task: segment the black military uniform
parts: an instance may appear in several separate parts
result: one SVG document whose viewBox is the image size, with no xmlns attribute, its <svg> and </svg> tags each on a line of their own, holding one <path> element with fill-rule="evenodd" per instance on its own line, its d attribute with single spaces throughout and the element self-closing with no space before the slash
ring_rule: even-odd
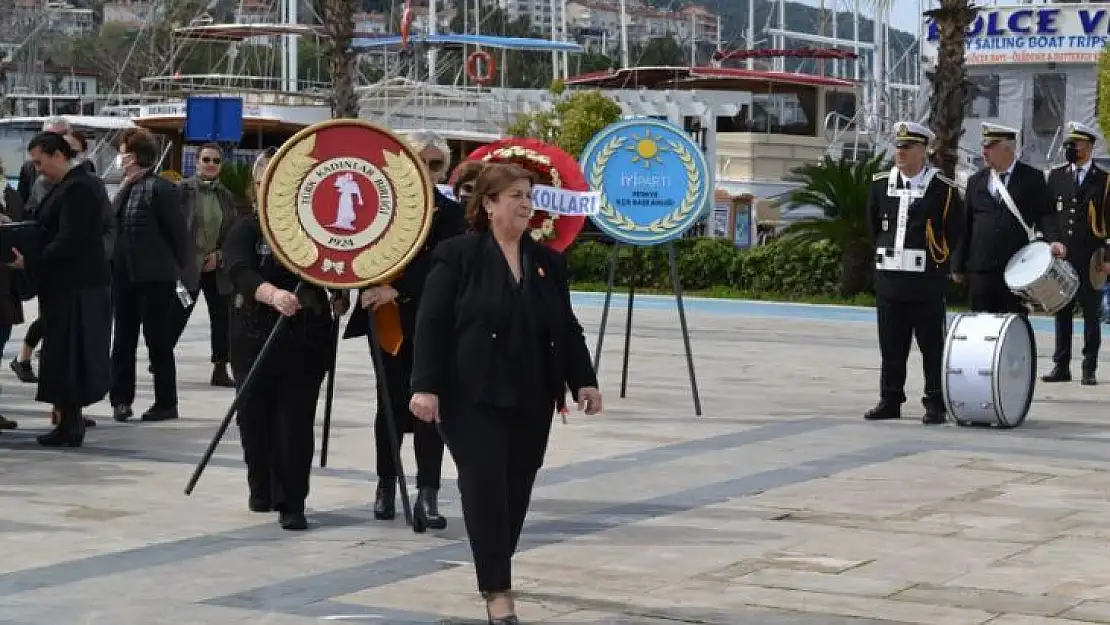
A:
<svg viewBox="0 0 1110 625">
<path fill-rule="evenodd" d="M 303 307 L 293 318 L 289 319 L 271 347 L 240 403 L 237 416 L 248 474 L 249 507 L 254 512 L 278 511 L 282 528 L 293 530 L 307 529 L 304 513 L 314 448 L 314 423 L 320 387 L 333 358 L 332 319 L 329 293 L 324 289 L 306 285 L 297 293 Z M 225 265 L 234 288 L 229 325 L 231 340 L 229 356 L 234 379 L 242 385 L 280 314 L 275 308 L 255 300 L 256 290 L 265 282 L 292 293 L 297 287 L 299 279 L 277 261 L 262 236 L 257 215 L 239 217 L 228 233 L 222 248 Z"/>
<path fill-rule="evenodd" d="M 970 309 L 975 312 L 1028 314 L 1028 306 L 1005 284 L 1004 273 L 1007 263 L 1020 249 L 1029 243 L 1029 236 L 993 187 L 990 167 L 986 167 L 969 177 L 965 194 L 966 216 L 965 235 L 961 245 L 953 249 L 953 273 L 966 275 L 968 284 Z M 1049 204 L 1048 189 L 1043 171 L 1016 160 L 1008 170 L 999 173 L 999 178 L 1027 225 L 1041 231 L 1048 242 L 1060 241 L 1057 217 Z M 1002 140 L 1016 141 L 1017 130 L 990 124 L 983 124 L 983 142 L 989 145 Z"/>
<path fill-rule="evenodd" d="M 399 436 L 411 431 L 417 464 L 417 481 L 418 494 L 413 511 L 415 528 L 445 529 L 447 521 L 438 511 L 438 500 L 444 444 L 435 425 L 418 420 L 409 411 L 409 402 L 411 397 L 410 380 L 413 364 L 413 348 L 417 313 L 434 249 L 441 242 L 463 233 L 467 227 L 463 207 L 435 189 L 435 210 L 429 235 L 422 250 L 391 285 L 398 293 L 398 305 L 402 334 L 400 349 L 395 355 L 383 350 L 384 372 L 376 376 L 378 398 L 375 426 L 376 465 L 378 481 L 373 515 L 381 521 L 395 518 L 397 474 L 385 410 L 384 394 L 388 392 Z M 344 334 L 344 338 L 367 336 L 371 312 L 356 305 Z"/>
<path fill-rule="evenodd" d="M 1110 188 L 1110 176 L 1089 159 L 1084 163 L 1069 163 L 1053 168 L 1047 178 L 1055 213 L 1059 218 L 1068 260 L 1080 278 L 1078 291 L 1074 300 L 1055 315 L 1055 350 L 1053 355 L 1054 369 L 1042 379 L 1046 382 L 1071 381 L 1070 363 L 1071 359 L 1074 309 L 1077 304 L 1082 311 L 1084 322 L 1084 339 L 1082 369 L 1082 384 L 1091 385 L 1096 384 L 1095 373 L 1101 340 L 1100 313 L 1100 293 L 1092 283 L 1092 279 L 1104 280 L 1103 265 L 1107 249 L 1106 201 Z M 1079 140 L 1094 142 L 1094 132 L 1074 122 L 1064 144 Z M 1074 147 L 1068 153 L 1074 155 Z"/>
<path fill-rule="evenodd" d="M 911 179 L 897 170 L 876 174 L 869 193 L 868 220 L 876 245 L 876 268 L 874 282 L 877 299 L 878 330 L 882 362 L 880 403 L 864 416 L 870 420 L 900 418 L 900 405 L 905 402 L 904 385 L 911 341 L 915 336 L 922 355 L 925 382 L 923 423 L 943 424 L 946 412 L 942 395 L 942 363 L 946 316 L 949 250 L 960 243 L 963 233 L 962 203 L 957 189 L 952 181 L 928 165 Z M 928 143 L 932 133 L 917 123 L 901 123 L 896 137 L 899 143 Z M 904 226 L 900 227 L 899 222 L 903 201 L 908 202 Z M 902 231 L 903 242 L 897 241 Z"/>
</svg>

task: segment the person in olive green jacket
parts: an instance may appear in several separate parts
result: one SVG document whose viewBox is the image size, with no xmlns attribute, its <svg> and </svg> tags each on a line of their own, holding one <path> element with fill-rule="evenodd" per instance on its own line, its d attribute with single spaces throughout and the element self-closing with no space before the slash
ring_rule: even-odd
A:
<svg viewBox="0 0 1110 625">
<path fill-rule="evenodd" d="M 233 194 L 218 180 L 223 159 L 222 149 L 216 144 L 204 144 L 197 152 L 197 176 L 183 180 L 180 184 L 183 208 L 190 231 L 190 235 L 196 246 L 196 262 L 183 270 L 182 281 L 192 296 L 193 304 L 186 308 L 179 308 L 175 338 L 176 346 L 202 291 L 206 302 L 210 324 L 211 356 L 213 367 L 211 382 L 213 386 L 234 387 L 234 382 L 227 369 L 229 344 L 228 325 L 230 284 L 224 264 L 221 247 L 236 217 Z"/>
</svg>

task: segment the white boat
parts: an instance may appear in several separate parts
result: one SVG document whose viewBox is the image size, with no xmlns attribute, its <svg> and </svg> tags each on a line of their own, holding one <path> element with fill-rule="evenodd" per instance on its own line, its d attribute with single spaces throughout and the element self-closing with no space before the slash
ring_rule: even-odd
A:
<svg viewBox="0 0 1110 625">
<path fill-rule="evenodd" d="M 88 154 L 97 171 L 101 173 L 110 185 L 112 180 L 112 170 L 117 152 L 114 145 L 114 138 L 120 131 L 136 126 L 129 118 L 110 116 L 85 116 L 63 115 L 58 116 L 68 121 L 74 129 L 81 130 L 88 140 Z M 43 116 L 15 117 L 0 119 L 0 157 L 4 165 L 4 172 L 9 184 L 14 186 L 18 179 L 19 170 L 27 157 L 26 146 L 35 135 L 42 131 L 43 125 L 51 117 Z"/>
</svg>

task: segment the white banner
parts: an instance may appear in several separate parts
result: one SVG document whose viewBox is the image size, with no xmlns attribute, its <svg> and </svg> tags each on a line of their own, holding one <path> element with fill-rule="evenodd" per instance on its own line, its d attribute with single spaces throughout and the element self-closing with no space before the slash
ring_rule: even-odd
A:
<svg viewBox="0 0 1110 625">
<path fill-rule="evenodd" d="M 533 185 L 532 190 L 532 203 L 533 209 L 563 216 L 584 216 L 595 215 L 599 212 L 600 200 L 600 193 L 595 191 L 580 192 L 543 185 Z"/>
</svg>

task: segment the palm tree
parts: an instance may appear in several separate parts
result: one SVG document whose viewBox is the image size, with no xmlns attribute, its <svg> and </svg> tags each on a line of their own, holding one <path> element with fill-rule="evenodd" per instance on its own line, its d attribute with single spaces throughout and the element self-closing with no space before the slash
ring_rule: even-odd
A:
<svg viewBox="0 0 1110 625">
<path fill-rule="evenodd" d="M 787 179 L 802 185 L 786 195 L 784 204 L 788 206 L 812 206 L 822 210 L 824 218 L 803 220 L 787 227 L 782 239 L 784 243 L 810 244 L 825 240 L 834 243 L 841 251 L 841 269 L 840 290 L 842 296 L 849 297 L 869 291 L 871 281 L 873 248 L 872 241 L 873 236 L 867 220 L 867 204 L 869 191 L 875 174 L 892 166 L 881 154 L 866 160 L 834 159 L 826 155 L 821 162 L 803 164 L 793 169 Z"/>
<path fill-rule="evenodd" d="M 360 4 L 358 0 L 318 0 L 317 14 L 321 16 L 322 27 L 325 33 L 323 40 L 323 53 L 328 63 L 328 69 L 332 85 L 332 115 L 337 118 L 353 118 L 358 116 L 358 102 L 355 90 L 355 56 L 352 46 L 354 30 L 354 15 L 359 10 Z"/>
<path fill-rule="evenodd" d="M 929 118 L 932 129 L 936 136 L 936 147 L 934 164 L 950 177 L 954 177 L 959 155 L 959 141 L 963 133 L 963 122 L 968 89 L 965 59 L 965 44 L 966 32 L 979 9 L 968 0 L 940 0 L 940 7 L 924 12 L 937 23 L 937 60 L 935 70 L 927 75 L 932 87 L 929 103 Z"/>
</svg>

